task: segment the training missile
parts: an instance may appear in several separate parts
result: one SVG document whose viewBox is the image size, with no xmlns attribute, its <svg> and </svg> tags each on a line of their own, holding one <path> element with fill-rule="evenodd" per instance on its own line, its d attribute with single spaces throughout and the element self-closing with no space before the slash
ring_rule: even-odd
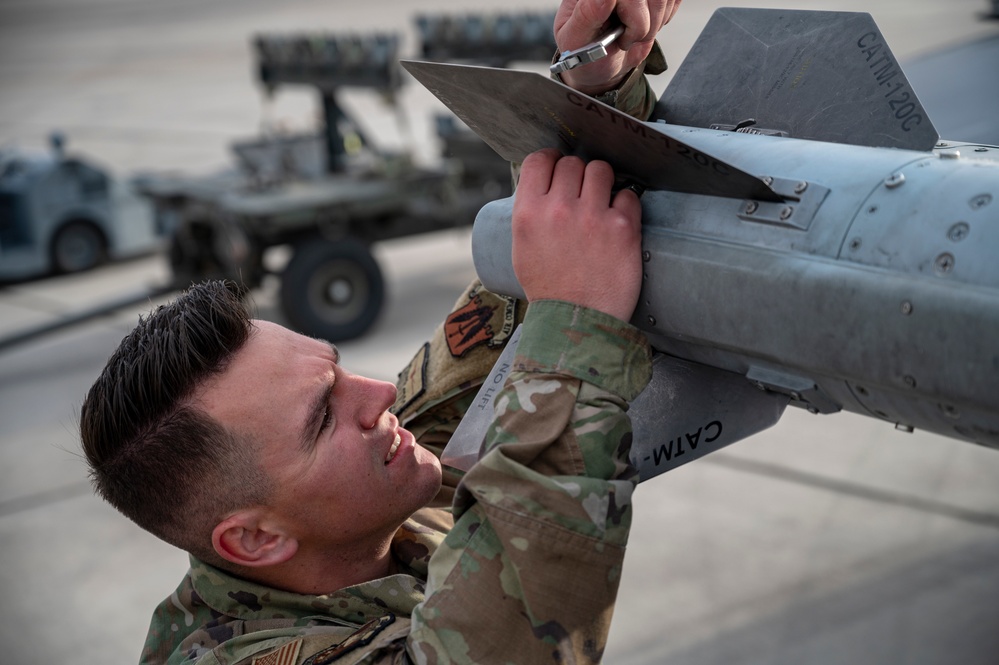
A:
<svg viewBox="0 0 999 665">
<path fill-rule="evenodd" d="M 528 72 L 412 62 L 403 65 L 507 160 L 516 162 L 541 147 L 610 162 L 619 176 L 642 186 L 644 287 L 632 322 L 645 332 L 656 352 L 653 382 L 631 407 L 636 433 L 632 456 L 645 480 L 775 424 L 789 403 L 820 415 L 846 411 L 877 418 L 909 432 L 917 428 L 999 449 L 999 147 L 941 140 L 869 13 L 725 9 L 716 11 L 662 97 L 652 121 L 641 122 L 546 77 Z M 472 243 L 476 270 L 487 289 L 523 297 L 510 258 L 512 198 L 487 204 L 475 222 Z"/>
</svg>

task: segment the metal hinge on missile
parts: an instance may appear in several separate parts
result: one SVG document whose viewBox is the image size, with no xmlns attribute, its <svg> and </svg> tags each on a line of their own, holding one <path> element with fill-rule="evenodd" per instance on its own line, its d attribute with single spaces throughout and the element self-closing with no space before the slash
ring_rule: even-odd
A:
<svg viewBox="0 0 999 665">
<path fill-rule="evenodd" d="M 746 376 L 752 383 L 762 390 L 778 393 L 789 397 L 792 405 L 803 407 L 813 413 L 831 414 L 841 411 L 841 406 L 834 401 L 811 379 L 758 367 L 751 367 Z"/>
<path fill-rule="evenodd" d="M 741 220 L 764 223 L 807 230 L 830 190 L 820 185 L 803 181 L 766 176 L 761 179 L 771 190 L 783 198 L 783 202 L 748 200 L 742 204 L 738 215 Z"/>
</svg>

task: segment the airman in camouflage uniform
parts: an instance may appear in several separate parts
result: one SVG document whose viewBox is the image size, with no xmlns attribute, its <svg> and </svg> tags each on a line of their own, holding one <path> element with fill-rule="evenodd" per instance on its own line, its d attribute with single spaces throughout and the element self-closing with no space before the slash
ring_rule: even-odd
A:
<svg viewBox="0 0 999 665">
<path fill-rule="evenodd" d="M 293 592 L 240 577 L 191 556 L 191 567 L 178 589 L 155 610 L 141 663 L 244 664 L 411 663 L 596 663 L 603 655 L 631 521 L 631 495 L 638 478 L 628 459 L 632 432 L 625 410 L 651 377 L 650 352 L 643 334 L 626 323 L 637 301 L 641 265 L 636 261 L 627 270 L 604 258 L 609 246 L 619 247 L 617 257 L 638 255 L 640 206 L 633 192 L 620 192 L 606 208 L 613 176 L 607 167 L 547 153 L 534 154 L 525 162 L 514 215 L 514 262 L 530 305 L 490 293 L 475 282 L 459 299 L 451 315 L 400 376 L 393 412 L 421 446 L 439 456 L 516 323 L 524 324 L 512 371 L 495 401 L 495 415 L 488 431 L 484 456 L 467 474 L 445 469 L 439 492 L 400 526 L 391 540 L 391 573 L 325 593 Z M 630 65 L 608 100 L 640 116 L 651 110 L 651 94 L 639 68 Z M 574 286 L 600 282 L 601 274 L 588 274 L 591 267 L 631 286 L 592 297 L 579 296 Z M 575 245 L 563 247 L 551 241 L 583 216 L 592 224 L 574 229 Z M 585 268 L 546 279 L 545 271 L 561 265 L 560 251 Z M 566 183 L 581 194 L 574 210 L 558 192 Z M 667 22 L 680 2 L 663 1 L 656 21 Z M 577 2 L 565 0 L 559 15 L 576 20 Z M 653 72 L 661 55 L 657 46 L 647 62 Z M 622 3 L 618 13 L 627 25 L 623 7 L 646 3 Z"/>
<path fill-rule="evenodd" d="M 647 383 L 651 370 L 647 342 L 637 329 L 598 311 L 551 300 L 530 303 L 513 371 L 499 398 L 487 455 L 458 484 L 453 515 L 439 506 L 454 490 L 447 483 L 433 504 L 419 511 L 399 529 L 391 545 L 400 570 L 393 575 L 322 595 L 303 595 L 270 588 L 235 577 L 195 559 L 180 587 L 156 609 L 141 662 L 219 664 L 285 662 L 259 659 L 284 648 L 297 653 L 288 663 L 472 663 L 599 662 L 614 604 L 631 517 L 630 498 L 637 476 L 628 459 L 630 428 L 625 406 Z M 469 405 L 482 375 L 469 379 L 445 365 L 452 363 L 442 326 L 428 346 L 429 356 L 446 362 L 428 362 L 427 375 L 451 374 L 454 385 L 430 396 L 405 423 L 430 448 L 441 445 Z M 473 287 L 498 329 L 510 301 Z"/>
</svg>

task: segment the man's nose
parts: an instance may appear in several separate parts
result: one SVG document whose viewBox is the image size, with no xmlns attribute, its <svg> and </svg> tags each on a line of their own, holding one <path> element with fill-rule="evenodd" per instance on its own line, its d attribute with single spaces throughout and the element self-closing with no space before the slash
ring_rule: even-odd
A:
<svg viewBox="0 0 999 665">
<path fill-rule="evenodd" d="M 360 425 L 365 429 L 371 429 L 377 426 L 382 416 L 395 401 L 397 390 L 395 384 L 383 381 L 362 377 L 356 377 L 358 384 L 358 409 Z"/>
</svg>

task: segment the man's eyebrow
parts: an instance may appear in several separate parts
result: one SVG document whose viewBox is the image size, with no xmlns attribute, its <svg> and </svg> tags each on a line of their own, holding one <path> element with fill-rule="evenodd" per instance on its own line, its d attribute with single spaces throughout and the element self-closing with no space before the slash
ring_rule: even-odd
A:
<svg viewBox="0 0 999 665">
<path fill-rule="evenodd" d="M 318 431 L 323 421 L 329 406 L 329 402 L 334 386 L 333 381 L 329 381 L 323 389 L 316 393 L 307 413 L 308 414 L 300 435 L 300 445 L 305 452 L 310 451 L 314 447 L 315 441 L 318 435 Z"/>
<path fill-rule="evenodd" d="M 333 356 L 335 364 L 339 364 L 341 358 L 340 353 L 336 345 L 329 341 L 321 338 L 314 338 L 318 341 L 322 343 L 328 347 L 330 351 Z"/>
<path fill-rule="evenodd" d="M 300 433 L 300 445 L 304 452 L 310 451 L 314 446 L 321 425 L 329 407 L 329 401 L 332 393 L 335 380 L 335 375 L 314 397 L 307 413 L 307 417 Z M 333 364 L 340 364 L 340 354 L 338 349 L 333 343 L 321 338 L 313 338 L 327 347 L 333 358 Z"/>
</svg>

